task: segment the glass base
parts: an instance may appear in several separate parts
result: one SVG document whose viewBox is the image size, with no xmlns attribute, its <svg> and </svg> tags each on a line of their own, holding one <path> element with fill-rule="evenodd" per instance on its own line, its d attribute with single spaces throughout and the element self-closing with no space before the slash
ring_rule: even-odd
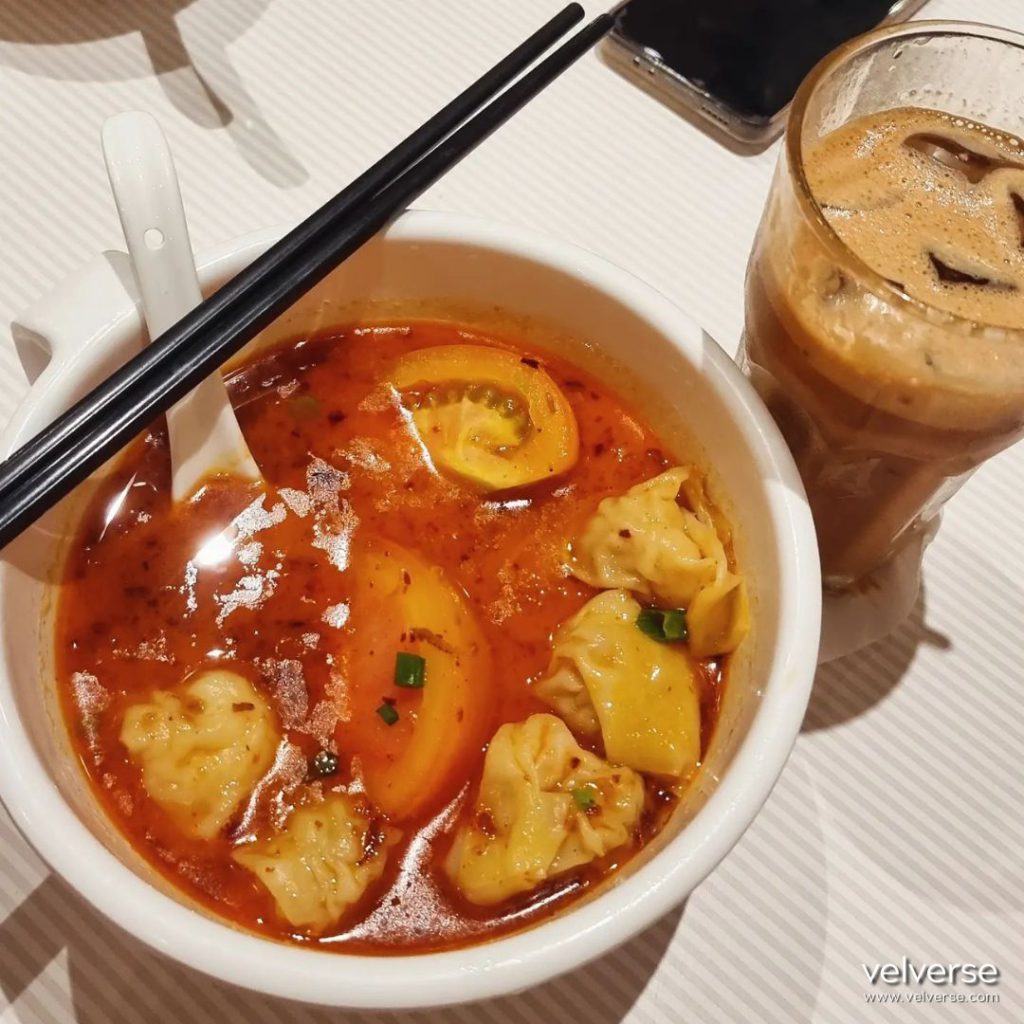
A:
<svg viewBox="0 0 1024 1024">
<path fill-rule="evenodd" d="M 936 515 L 897 555 L 859 582 L 855 590 L 836 591 L 825 589 L 823 594 L 821 639 L 818 662 L 822 664 L 853 653 L 887 636 L 900 626 L 913 609 L 919 593 L 923 552 L 937 531 L 942 515 Z"/>
</svg>

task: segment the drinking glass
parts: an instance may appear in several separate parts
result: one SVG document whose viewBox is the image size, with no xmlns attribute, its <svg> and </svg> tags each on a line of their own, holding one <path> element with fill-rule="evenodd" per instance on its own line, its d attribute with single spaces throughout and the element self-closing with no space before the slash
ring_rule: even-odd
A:
<svg viewBox="0 0 1024 1024">
<path fill-rule="evenodd" d="M 832 52 L 812 71 L 795 96 L 776 173 L 749 262 L 746 283 L 746 320 L 741 362 L 774 415 L 794 454 L 815 517 L 826 587 L 842 590 L 862 581 L 893 556 L 928 523 L 977 466 L 1024 434 L 1024 330 L 958 317 L 905 294 L 899 284 L 879 276 L 838 238 L 813 197 L 805 174 L 804 154 L 815 141 L 854 118 L 898 107 L 925 107 L 968 118 L 1024 139 L 1024 36 L 986 26 L 946 22 L 919 22 L 872 32 Z"/>
</svg>

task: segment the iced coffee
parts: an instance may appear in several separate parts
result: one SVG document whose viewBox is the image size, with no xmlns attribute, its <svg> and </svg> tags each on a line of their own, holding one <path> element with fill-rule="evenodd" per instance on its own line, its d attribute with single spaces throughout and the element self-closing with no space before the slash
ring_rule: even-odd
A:
<svg viewBox="0 0 1024 1024">
<path fill-rule="evenodd" d="M 1024 434 L 1024 141 L 1006 131 L 943 111 L 904 106 L 864 113 L 786 150 L 748 267 L 745 365 L 792 448 L 814 512 L 826 583 L 842 588 L 863 579 L 912 537 L 978 464 Z"/>
</svg>

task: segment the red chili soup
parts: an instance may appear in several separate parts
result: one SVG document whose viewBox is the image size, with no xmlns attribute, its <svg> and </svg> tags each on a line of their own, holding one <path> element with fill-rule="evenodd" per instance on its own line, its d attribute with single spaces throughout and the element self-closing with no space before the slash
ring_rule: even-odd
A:
<svg viewBox="0 0 1024 1024">
<path fill-rule="evenodd" d="M 663 826 L 700 760 L 675 759 L 680 737 L 655 735 L 630 768 L 636 729 L 620 731 L 602 702 L 641 682 L 606 678 L 639 657 L 651 680 L 682 672 L 661 696 L 671 703 L 684 682 L 697 694 L 688 718 L 697 755 L 707 748 L 727 673 L 729 651 L 693 645 L 700 593 L 710 594 L 711 561 L 698 534 L 694 595 L 664 606 L 665 581 L 605 584 L 646 534 L 634 524 L 601 533 L 597 507 L 664 473 L 673 463 L 656 435 L 602 383 L 560 358 L 531 350 L 529 342 L 440 321 L 345 327 L 261 355 L 229 377 L 229 391 L 265 484 L 211 478 L 189 502 L 171 504 L 169 448 L 162 423 L 135 442 L 99 487 L 79 527 L 65 570 L 58 608 L 57 680 L 74 747 L 104 809 L 142 855 L 188 897 L 256 934 L 345 952 L 396 954 L 451 948 L 520 929 L 562 909 L 623 865 Z M 587 623 L 573 618 L 603 593 L 627 631 L 598 670 L 587 662 Z M 715 510 L 700 521 L 721 539 L 717 580 L 734 578 L 727 528 Z M 573 571 L 571 542 L 598 545 L 589 570 Z M 557 834 L 541 855 L 526 847 L 548 820 Z M 666 772 L 645 754 L 652 745 L 686 768 Z M 692 489 L 676 502 L 694 524 Z M 552 652 L 563 642 L 577 652 L 559 660 Z M 609 637 L 597 628 L 593 649 Z"/>
</svg>

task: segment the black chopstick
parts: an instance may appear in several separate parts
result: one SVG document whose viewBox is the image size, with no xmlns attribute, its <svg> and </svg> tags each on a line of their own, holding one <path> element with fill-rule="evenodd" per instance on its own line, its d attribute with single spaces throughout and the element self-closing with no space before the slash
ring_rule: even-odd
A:
<svg viewBox="0 0 1024 1024">
<path fill-rule="evenodd" d="M 383 227 L 387 222 L 592 47 L 611 28 L 613 17 L 602 14 L 502 93 L 456 131 L 433 147 L 405 140 L 405 160 L 415 160 L 398 175 L 393 153 L 378 163 L 392 172 L 358 186 L 363 200 L 345 205 L 345 216 L 324 212 L 343 197 L 344 192 L 296 230 L 304 233 L 299 244 L 292 243 L 294 232 L 270 252 L 289 242 L 287 255 L 257 277 L 259 285 L 236 289 L 231 300 L 220 303 L 212 314 L 207 310 L 216 295 L 160 337 L 54 423 L 38 439 L 0 465 L 0 546 L 4 545 L 132 439 L 159 414 L 184 395 Z M 558 17 L 578 20 L 577 4 Z M 441 132 L 436 123 L 430 132 Z"/>
<path fill-rule="evenodd" d="M 91 422 L 122 394 L 131 392 L 140 376 L 146 373 L 150 364 L 159 360 L 164 346 L 178 348 L 189 337 L 215 323 L 218 318 L 286 268 L 290 261 L 322 232 L 341 230 L 347 217 L 363 202 L 389 183 L 396 174 L 423 156 L 538 58 L 584 16 L 582 5 L 571 3 L 447 105 L 246 268 L 151 344 L 139 359 L 132 360 L 110 378 L 0 464 L 0 497 L 23 471 L 48 459 L 53 451 L 87 423 Z"/>
</svg>

